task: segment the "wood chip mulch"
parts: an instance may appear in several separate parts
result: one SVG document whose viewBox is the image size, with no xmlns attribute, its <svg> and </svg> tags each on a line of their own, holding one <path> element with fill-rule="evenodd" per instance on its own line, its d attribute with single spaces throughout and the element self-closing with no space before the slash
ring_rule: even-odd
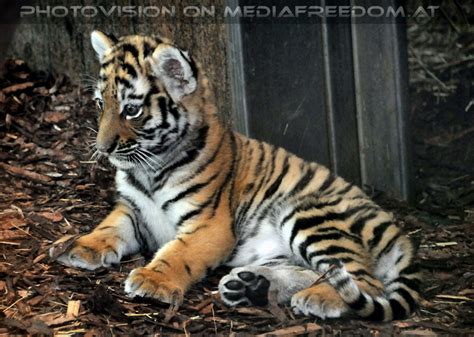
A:
<svg viewBox="0 0 474 337">
<path fill-rule="evenodd" d="M 420 258 L 426 270 L 425 299 L 416 315 L 407 320 L 381 324 L 352 319 L 326 321 L 294 315 L 288 307 L 276 305 L 274 301 L 264 308 L 242 307 L 231 309 L 222 304 L 216 291 L 219 278 L 227 272 L 225 268 L 220 269 L 207 279 L 193 287 L 182 306 L 176 309 L 149 299 L 130 299 L 123 292 L 123 282 L 129 271 L 146 262 L 140 255 L 127 257 L 123 263 L 109 270 L 103 269 L 92 272 L 68 268 L 49 260 L 48 249 L 53 241 L 67 234 L 76 235 L 90 231 L 111 208 L 113 200 L 113 171 L 108 165 L 90 160 L 90 144 L 94 138 L 95 118 L 94 105 L 84 90 L 70 85 L 64 77 L 53 77 L 30 71 L 22 60 L 9 60 L 4 67 L 4 73 L 0 81 L 0 334 L 111 335 L 119 334 L 138 335 L 157 333 L 184 335 L 197 334 L 210 335 L 261 334 L 266 335 L 359 336 L 411 335 L 422 336 L 474 334 L 474 235 L 473 218 L 468 218 L 440 224 L 427 213 L 413 209 L 402 203 L 380 197 L 380 202 L 395 213 L 400 223 L 420 244 Z"/>
</svg>

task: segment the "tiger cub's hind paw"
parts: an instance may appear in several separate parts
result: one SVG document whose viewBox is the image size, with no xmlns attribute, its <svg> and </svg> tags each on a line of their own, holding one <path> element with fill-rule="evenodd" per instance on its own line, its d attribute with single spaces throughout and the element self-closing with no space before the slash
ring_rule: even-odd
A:
<svg viewBox="0 0 474 337">
<path fill-rule="evenodd" d="M 219 292 L 222 300 L 229 306 L 234 306 L 242 304 L 244 305 L 265 306 L 268 302 L 268 294 L 270 283 L 264 276 L 258 275 L 251 271 L 245 270 L 241 268 L 238 268 L 231 271 L 231 273 L 223 277 L 219 283 Z"/>
<path fill-rule="evenodd" d="M 300 291 L 291 297 L 291 306 L 296 314 L 303 314 L 307 316 L 315 316 L 322 319 L 331 318 L 338 318 L 348 311 L 347 304 L 342 299 L 335 289 L 330 285 L 326 283 L 322 283 Z"/>
</svg>

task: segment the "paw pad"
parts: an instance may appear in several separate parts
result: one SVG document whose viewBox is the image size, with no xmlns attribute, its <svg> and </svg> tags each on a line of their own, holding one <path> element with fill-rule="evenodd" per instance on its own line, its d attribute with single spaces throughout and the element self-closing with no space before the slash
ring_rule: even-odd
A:
<svg viewBox="0 0 474 337">
<path fill-rule="evenodd" d="M 219 290 L 222 299 L 227 305 L 234 306 L 241 304 L 247 305 L 264 306 L 268 304 L 268 294 L 270 283 L 265 277 L 246 271 L 236 273 L 231 272 L 231 273 L 222 278 L 219 285 Z"/>
</svg>

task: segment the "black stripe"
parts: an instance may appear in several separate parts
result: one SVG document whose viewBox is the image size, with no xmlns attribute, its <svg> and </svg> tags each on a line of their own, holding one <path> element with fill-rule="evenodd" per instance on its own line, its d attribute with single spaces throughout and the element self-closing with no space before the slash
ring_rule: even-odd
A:
<svg viewBox="0 0 474 337">
<path fill-rule="evenodd" d="M 107 225 L 109 226 L 105 226 L 97 227 L 96 230 L 102 230 L 113 229 L 117 227 L 113 226 Z"/>
<path fill-rule="evenodd" d="M 261 222 L 265 218 L 266 218 L 269 212 L 271 212 L 274 207 L 274 203 L 282 196 L 284 192 L 280 192 L 275 198 L 271 198 L 278 190 L 283 180 L 286 176 L 288 172 L 289 168 L 289 158 L 286 154 L 282 169 L 282 171 L 269 188 L 266 190 L 260 206 L 255 211 L 255 212 L 249 220 L 250 222 L 254 219 L 256 215 L 260 214 L 258 217 L 257 222 Z M 260 211 L 261 206 L 267 203 L 263 210 Z M 255 232 L 258 231 L 256 227 Z"/>
<path fill-rule="evenodd" d="M 190 211 L 182 216 L 181 216 L 180 220 L 176 223 L 176 227 L 180 227 L 183 223 L 202 212 L 203 208 L 197 208 L 197 209 Z"/>
<path fill-rule="evenodd" d="M 373 237 L 368 241 L 368 245 L 371 249 L 372 248 L 376 247 L 379 243 L 388 227 L 393 224 L 392 221 L 386 221 L 381 223 L 375 228 L 373 232 Z"/>
<path fill-rule="evenodd" d="M 147 93 L 145 97 L 144 102 L 143 104 L 146 106 L 150 106 L 152 96 L 155 95 L 160 94 L 161 92 L 159 88 L 155 86 L 152 86 L 150 90 Z M 151 83 L 153 83 L 152 81 Z"/>
<path fill-rule="evenodd" d="M 397 293 L 407 302 L 409 306 L 410 312 L 413 312 L 415 309 L 417 305 L 416 301 L 415 300 L 411 294 L 405 289 L 401 288 L 400 288 L 396 290 L 396 294 Z"/>
<path fill-rule="evenodd" d="M 333 285 L 335 289 L 339 292 L 342 290 L 340 289 L 346 288 L 353 280 L 349 277 L 345 277 L 339 280 L 334 284 Z"/>
<path fill-rule="evenodd" d="M 336 176 L 331 173 L 329 173 L 329 174 L 326 178 L 322 185 L 319 188 L 318 192 L 321 193 L 322 193 L 328 189 L 332 184 L 335 181 L 336 177 Z"/>
<path fill-rule="evenodd" d="M 166 98 L 162 96 L 159 96 L 158 99 L 158 105 L 160 109 L 162 119 L 161 124 L 157 127 L 162 128 L 168 128 L 171 126 L 170 125 L 167 119 L 168 115 L 168 112 Z"/>
<path fill-rule="evenodd" d="M 168 200 L 163 204 L 162 209 L 166 211 L 172 203 L 174 203 L 185 197 L 196 193 L 206 186 L 218 176 L 218 174 L 214 174 L 211 178 L 204 182 L 195 184 L 191 186 L 185 190 L 179 193 L 173 198 Z"/>
<path fill-rule="evenodd" d="M 168 101 L 168 109 L 171 114 L 175 120 L 178 120 L 179 118 L 179 113 L 178 108 L 170 98 Z"/>
<path fill-rule="evenodd" d="M 199 215 L 211 202 L 212 200 L 212 198 L 210 198 L 202 204 L 196 209 L 188 212 L 181 216 L 179 220 L 176 224 L 175 227 L 178 228 L 182 225 L 188 220 L 195 216 Z"/>
<path fill-rule="evenodd" d="M 317 242 L 320 242 L 324 240 L 336 240 L 341 238 L 343 234 L 335 232 L 337 233 L 320 234 L 310 235 L 301 243 L 299 247 L 300 255 L 304 257 L 308 254 L 307 253 L 306 251 L 308 247 L 309 246 Z"/>
<path fill-rule="evenodd" d="M 232 131 L 231 136 L 231 155 L 233 159 L 231 165 L 230 170 L 232 173 L 231 180 L 230 185 L 231 183 L 230 189 L 228 195 L 228 201 L 230 209 L 235 209 L 236 206 L 233 203 L 234 192 L 236 181 L 235 177 L 237 172 L 236 168 L 241 158 L 241 151 L 237 151 L 237 143 L 235 135 Z M 235 236 L 235 223 L 233 220 L 232 225 L 232 229 Z"/>
<path fill-rule="evenodd" d="M 130 221 L 132 225 L 134 232 L 134 236 L 140 248 L 142 255 L 146 256 L 149 252 L 148 244 L 144 237 L 143 236 L 139 228 L 138 223 L 134 220 L 132 216 L 127 213 L 125 213 L 125 215 Z"/>
<path fill-rule="evenodd" d="M 188 244 L 180 237 L 176 237 L 176 241 L 177 240 L 182 243 L 182 244 L 186 246 Z"/>
<path fill-rule="evenodd" d="M 221 137 L 219 141 L 218 145 L 215 150 L 205 163 L 204 163 L 196 169 L 192 176 L 190 176 L 187 180 L 193 179 L 195 177 L 203 172 L 217 157 L 217 156 L 219 153 L 222 146 L 225 133 L 222 133 Z"/>
<path fill-rule="evenodd" d="M 295 195 L 304 189 L 311 181 L 314 177 L 316 170 L 315 170 L 310 167 L 309 166 L 306 172 L 297 183 L 294 187 L 289 193 L 288 195 L 290 196 L 294 196 Z"/>
<path fill-rule="evenodd" d="M 133 94 L 129 94 L 127 98 L 131 100 L 139 100 L 143 99 L 144 95 L 142 94 L 138 95 L 131 93 Z M 143 123 L 144 125 L 146 121 L 144 119 Z M 151 119 L 151 116 L 147 116 L 150 117 Z"/>
<path fill-rule="evenodd" d="M 247 214 L 249 210 L 252 206 L 258 193 L 263 185 L 264 179 L 262 176 L 257 186 L 254 189 L 254 191 L 252 195 L 248 200 L 248 201 L 243 203 L 239 209 L 237 213 L 236 220 L 236 224 L 242 223 L 241 222 L 241 221 Z"/>
<path fill-rule="evenodd" d="M 261 172 L 261 171 L 265 157 L 266 157 L 266 153 L 264 145 L 261 141 L 258 145 L 259 147 L 260 152 L 259 159 L 258 158 L 257 164 L 255 168 L 255 174 L 260 174 Z"/>
<path fill-rule="evenodd" d="M 121 65 L 125 72 L 129 74 L 132 78 L 136 78 L 137 76 L 137 72 L 134 67 L 131 64 L 125 63 Z"/>
<path fill-rule="evenodd" d="M 405 257 L 403 254 L 398 257 L 396 263 L 395 261 L 395 266 L 399 264 Z"/>
<path fill-rule="evenodd" d="M 195 62 L 191 57 L 189 61 L 189 62 L 194 78 L 197 78 L 198 76 L 198 69 Z"/>
<path fill-rule="evenodd" d="M 102 63 L 101 64 L 101 68 L 104 69 L 108 66 L 112 64 L 115 60 L 115 58 L 112 58 Z"/>
<path fill-rule="evenodd" d="M 143 125 L 146 125 L 148 121 L 152 119 L 154 117 L 150 114 L 146 116 L 145 117 L 142 122 Z M 141 94 L 140 96 L 142 96 Z"/>
<path fill-rule="evenodd" d="M 375 218 L 378 214 L 378 212 L 374 212 L 363 216 L 358 219 L 351 225 L 350 230 L 353 234 L 360 236 L 362 231 L 364 228 L 367 222 Z"/>
<path fill-rule="evenodd" d="M 114 139 L 112 143 L 109 146 L 106 151 L 107 153 L 111 153 L 117 148 L 118 144 L 120 138 L 118 134 Z"/>
<path fill-rule="evenodd" d="M 235 158 L 233 158 L 231 166 L 217 192 L 214 196 L 213 211 L 213 215 L 211 216 L 214 216 L 219 203 L 221 199 L 222 194 L 229 183 L 234 173 L 233 171 L 233 167 L 235 162 Z"/>
<path fill-rule="evenodd" d="M 359 270 L 351 271 L 350 274 L 355 277 L 366 276 L 373 278 L 374 278 L 369 272 L 364 269 L 357 269 Z"/>
<path fill-rule="evenodd" d="M 253 188 L 254 188 L 255 184 L 252 182 L 250 183 L 249 183 L 245 186 L 244 190 L 244 194 L 246 194 L 250 193 Z"/>
<path fill-rule="evenodd" d="M 197 227 L 190 231 L 185 232 L 181 232 L 181 234 L 190 235 L 195 233 L 200 230 L 208 227 L 208 225 L 204 224 L 200 224 L 202 225 L 198 225 Z"/>
<path fill-rule="evenodd" d="M 152 90 L 159 90 L 156 86 L 156 81 L 157 79 L 152 75 L 147 75 L 147 78 L 150 83 L 153 87 L 152 86 Z"/>
<path fill-rule="evenodd" d="M 344 195 L 350 191 L 352 189 L 353 185 L 354 184 L 348 183 L 347 186 L 340 190 L 336 192 L 338 196 L 339 195 Z"/>
<path fill-rule="evenodd" d="M 198 72 L 197 66 L 192 58 L 190 58 L 183 53 L 183 51 L 178 49 L 182 57 L 187 61 L 190 66 L 194 78 L 197 78 Z"/>
<path fill-rule="evenodd" d="M 163 259 L 159 259 L 159 263 L 160 262 L 168 267 L 171 267 L 170 263 Z"/>
<path fill-rule="evenodd" d="M 153 128 L 143 129 L 142 131 L 145 136 L 153 135 L 153 139 L 155 133 L 158 128 L 158 126 L 154 126 Z"/>
<path fill-rule="evenodd" d="M 154 51 L 154 47 L 149 43 L 148 42 L 144 42 L 143 47 L 143 58 L 145 58 L 149 56 Z"/>
<path fill-rule="evenodd" d="M 119 83 L 122 84 L 125 88 L 129 88 L 129 89 L 133 88 L 133 87 L 129 81 L 126 79 L 118 77 L 120 76 L 115 76 L 115 81 L 118 85 Z"/>
<path fill-rule="evenodd" d="M 360 269 L 355 271 L 350 272 L 354 279 L 364 282 L 375 288 L 379 288 L 379 284 L 375 284 L 376 278 L 364 269 Z"/>
<path fill-rule="evenodd" d="M 124 44 L 123 43 L 122 48 L 124 52 L 124 53 L 129 52 L 133 55 L 134 58 L 138 61 L 139 56 L 139 52 L 137 48 L 133 45 L 129 44 Z"/>
<path fill-rule="evenodd" d="M 104 33 L 104 35 L 105 35 L 115 44 L 119 41 L 117 37 L 114 34 L 110 33 Z"/>
<path fill-rule="evenodd" d="M 293 209 L 292 211 L 285 216 L 282 220 L 280 224 L 280 229 L 295 215 L 296 211 L 296 209 Z"/>
<path fill-rule="evenodd" d="M 266 154 L 265 148 L 263 143 L 258 143 L 260 153 L 259 158 L 255 167 L 254 171 L 254 175 L 260 179 L 257 184 L 252 195 L 248 200 L 248 201 L 243 203 L 239 209 L 235 218 L 237 225 L 241 223 L 242 219 L 247 215 L 247 213 L 254 203 L 256 197 L 258 193 L 264 184 L 265 180 L 265 175 L 261 173 L 263 164 Z"/>
<path fill-rule="evenodd" d="M 306 251 L 302 256 L 309 264 L 313 258 L 317 256 L 331 256 L 342 253 L 353 254 L 357 256 L 359 255 L 358 253 L 348 248 L 339 246 L 332 245 L 327 248 L 322 250 L 312 252 L 308 256 Z"/>
<path fill-rule="evenodd" d="M 259 185 L 256 189 L 249 202 L 246 203 L 239 213 L 237 219 L 237 223 L 239 223 L 241 219 L 241 216 L 244 216 L 253 204 L 261 188 L 265 186 L 271 180 L 273 173 L 275 169 L 275 162 L 277 155 L 278 150 L 274 148 L 271 148 L 271 157 L 272 155 L 271 165 L 267 164 L 264 172 L 262 175 L 261 170 L 263 165 L 259 165 L 264 163 L 263 159 L 266 152 L 264 146 L 263 148 L 263 143 L 259 143 L 259 147 L 261 144 L 262 155 L 259 159 L 255 170 L 255 174 L 261 178 Z M 258 212 L 260 208 L 261 204 L 260 204 L 255 211 L 251 218 L 252 220 Z M 253 235 L 255 234 L 255 230 L 249 234 Z M 266 200 L 263 197 L 261 201 L 262 203 Z M 267 171 L 270 167 L 270 172 Z"/>
<path fill-rule="evenodd" d="M 304 212 L 315 209 L 321 209 L 325 207 L 334 206 L 340 203 L 342 199 L 337 199 L 332 201 L 318 202 L 320 201 L 316 202 L 303 203 L 298 206 L 294 209 L 294 213 Z"/>
<path fill-rule="evenodd" d="M 289 242 L 291 247 L 296 236 L 299 231 L 309 229 L 307 228 L 315 227 L 323 223 L 328 221 L 333 220 L 336 218 L 336 214 L 332 213 L 322 216 L 316 216 L 308 218 L 298 218 L 295 222 L 294 226 L 293 226 Z"/>
<path fill-rule="evenodd" d="M 325 258 L 318 260 L 318 261 L 315 266 L 314 266 L 316 270 L 319 270 L 319 268 L 322 264 L 335 265 L 337 266 L 341 264 L 342 263 L 343 264 L 354 261 L 354 259 L 349 257 L 342 257 L 338 258 Z"/>
<path fill-rule="evenodd" d="M 289 159 L 287 155 L 284 162 L 282 171 L 275 181 L 272 184 L 266 191 L 264 195 L 263 200 L 264 201 L 268 200 L 278 189 L 280 186 L 282 181 L 285 177 L 288 172 L 289 168 Z"/>
<path fill-rule="evenodd" d="M 264 186 L 270 182 L 275 171 L 276 165 L 276 160 L 278 156 L 278 149 L 277 149 L 273 147 L 271 149 L 271 164 L 268 166 L 267 164 L 267 168 L 270 167 L 270 171 L 267 173 L 265 170 L 265 179 Z"/>
<path fill-rule="evenodd" d="M 401 234 L 399 233 L 397 233 L 393 238 L 389 240 L 389 241 L 383 249 L 375 256 L 377 259 L 382 256 L 389 252 L 393 247 L 396 241 L 400 238 Z"/>
<path fill-rule="evenodd" d="M 341 238 L 345 236 L 344 235 L 343 232 L 340 231 L 334 232 L 322 234 L 309 235 L 308 239 L 311 239 L 313 242 L 325 240 L 336 240 Z"/>
<path fill-rule="evenodd" d="M 152 197 L 150 193 L 140 181 L 138 181 L 134 175 L 130 173 L 126 172 L 125 175 L 126 173 L 127 182 L 139 191 L 144 194 L 149 198 L 153 198 Z"/>
<path fill-rule="evenodd" d="M 129 215 L 129 217 L 134 227 L 135 236 L 137 240 L 143 242 L 139 244 L 140 250 L 145 259 L 149 259 L 155 251 L 151 251 L 149 244 L 150 243 L 154 245 L 157 244 L 153 236 L 150 232 L 143 218 L 142 218 L 140 209 L 132 199 L 128 196 L 124 195 L 119 192 L 118 195 L 123 201 L 127 205 L 133 210 L 134 218 Z"/>
<path fill-rule="evenodd" d="M 345 237 L 355 242 L 355 243 L 362 244 L 362 239 L 358 236 L 351 233 L 347 232 L 343 230 L 338 229 L 334 227 L 328 227 L 324 228 L 319 228 L 317 231 L 317 233 L 323 233 L 336 231 L 340 233 Z"/>
<path fill-rule="evenodd" d="M 202 127 L 198 130 L 197 137 L 194 141 L 194 147 L 186 152 L 184 157 L 176 162 L 166 167 L 154 178 L 154 182 L 157 183 L 162 181 L 167 173 L 174 171 L 181 167 L 194 161 L 199 154 L 201 149 L 205 146 L 209 128 L 207 125 Z M 155 190 L 161 187 L 164 182 L 160 186 L 154 187 L 154 191 Z"/>
<path fill-rule="evenodd" d="M 356 311 L 360 311 L 360 310 L 364 309 L 367 303 L 367 300 L 365 296 L 362 292 L 360 292 L 358 297 L 357 300 L 356 300 L 352 302 L 346 302 L 350 307 L 352 309 Z"/>
<path fill-rule="evenodd" d="M 296 220 L 290 237 L 290 248 L 297 234 L 301 230 L 303 230 L 320 225 L 325 222 L 330 221 L 347 219 L 362 209 L 366 208 L 366 205 L 361 205 L 353 208 L 349 209 L 344 212 L 340 213 L 333 213 L 331 212 L 321 216 L 316 216 L 308 218 L 300 218 Z"/>
<path fill-rule="evenodd" d="M 389 302 L 390 306 L 392 310 L 392 318 L 393 320 L 397 320 L 402 319 L 408 316 L 409 313 L 407 311 L 401 304 L 398 300 L 394 299 L 390 299 Z"/>
<path fill-rule="evenodd" d="M 370 320 L 377 321 L 383 321 L 385 316 L 385 312 L 384 308 L 381 303 L 377 302 L 379 301 L 374 300 L 373 303 L 374 307 L 372 313 L 367 316 L 366 318 Z"/>
<path fill-rule="evenodd" d="M 190 276 L 192 275 L 191 270 L 188 264 L 185 264 L 184 266 L 186 271 L 189 276 Z"/>
</svg>

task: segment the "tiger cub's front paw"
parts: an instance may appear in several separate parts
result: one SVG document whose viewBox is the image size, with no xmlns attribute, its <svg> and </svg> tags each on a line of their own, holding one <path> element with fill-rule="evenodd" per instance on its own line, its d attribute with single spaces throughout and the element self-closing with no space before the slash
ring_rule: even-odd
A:
<svg viewBox="0 0 474 337">
<path fill-rule="evenodd" d="M 125 292 L 131 297 L 140 296 L 153 298 L 166 303 L 177 304 L 181 304 L 183 300 L 183 296 L 184 292 L 181 288 L 166 277 L 165 274 L 159 271 L 154 271 L 145 267 L 141 267 L 133 270 L 129 275 L 125 283 Z"/>
<path fill-rule="evenodd" d="M 100 237 L 91 233 L 75 239 L 71 236 L 66 236 L 55 242 L 49 251 L 51 258 L 67 266 L 94 270 L 103 267 L 109 267 L 113 264 L 120 262 L 121 256 L 118 247 L 118 239 L 113 236 L 108 236 Z"/>
</svg>

